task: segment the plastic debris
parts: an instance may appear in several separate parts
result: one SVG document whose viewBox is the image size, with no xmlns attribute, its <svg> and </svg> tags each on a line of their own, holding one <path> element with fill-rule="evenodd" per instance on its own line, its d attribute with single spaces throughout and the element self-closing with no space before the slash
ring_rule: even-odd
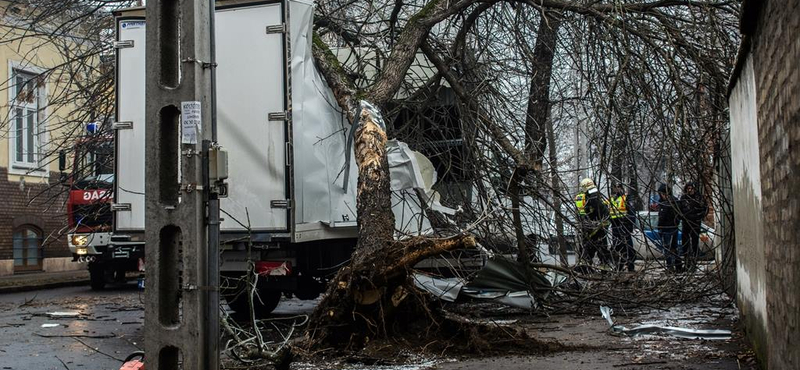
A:
<svg viewBox="0 0 800 370">
<path fill-rule="evenodd" d="M 67 311 L 65 312 L 50 312 L 46 314 L 50 317 L 57 318 L 75 318 L 80 317 L 81 313 L 77 311 Z"/>
<path fill-rule="evenodd" d="M 612 331 L 616 333 L 621 333 L 633 337 L 640 335 L 655 334 L 668 335 L 681 338 L 690 339 L 713 340 L 725 340 L 731 338 L 731 331 L 727 330 L 722 330 L 712 329 L 708 330 L 654 325 L 642 325 L 629 329 L 624 326 L 619 325 L 615 325 L 612 318 L 613 311 L 610 307 L 604 306 L 600 306 L 601 315 L 606 319 L 610 326 Z"/>
<path fill-rule="evenodd" d="M 52 328 L 60 326 L 60 324 L 54 323 L 46 323 L 41 325 L 41 328 Z"/>
</svg>

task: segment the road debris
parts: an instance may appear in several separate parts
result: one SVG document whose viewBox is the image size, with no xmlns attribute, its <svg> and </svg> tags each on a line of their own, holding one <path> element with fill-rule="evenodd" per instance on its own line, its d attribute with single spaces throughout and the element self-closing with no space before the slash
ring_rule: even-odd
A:
<svg viewBox="0 0 800 370">
<path fill-rule="evenodd" d="M 642 325 L 629 329 L 624 326 L 619 325 L 615 325 L 612 318 L 613 311 L 610 307 L 604 306 L 600 306 L 600 310 L 602 315 L 610 325 L 612 331 L 616 333 L 621 333 L 630 336 L 634 336 L 651 334 L 655 335 L 659 334 L 672 336 L 687 339 L 716 340 L 726 340 L 731 338 L 731 331 L 727 330 L 719 330 L 713 329 L 707 330 L 655 325 Z"/>
<path fill-rule="evenodd" d="M 62 311 L 58 312 L 48 312 L 46 315 L 52 318 L 76 318 L 80 316 L 82 312 L 74 311 Z"/>
<path fill-rule="evenodd" d="M 449 302 L 455 302 L 460 295 L 472 298 L 486 300 L 494 300 L 499 303 L 513 307 L 531 310 L 537 307 L 535 295 L 546 296 L 550 287 L 550 281 L 547 277 L 536 270 L 526 269 L 518 263 L 501 258 L 491 258 L 472 280 L 468 282 L 460 278 L 441 278 L 419 273 L 413 274 L 415 285 L 419 288 L 428 292 L 439 299 Z"/>
</svg>

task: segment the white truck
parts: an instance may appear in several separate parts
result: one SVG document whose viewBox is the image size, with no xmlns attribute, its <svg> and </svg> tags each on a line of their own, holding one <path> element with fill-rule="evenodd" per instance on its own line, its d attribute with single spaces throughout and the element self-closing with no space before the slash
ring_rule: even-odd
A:
<svg viewBox="0 0 800 370">
<path fill-rule="evenodd" d="M 292 294 L 302 299 L 312 299 L 323 291 L 325 283 L 350 256 L 356 241 L 356 164 L 349 165 L 349 176 L 344 176 L 347 142 L 350 125 L 338 107 L 328 86 L 316 69 L 311 54 L 313 2 L 304 0 L 264 1 L 217 1 L 216 20 L 217 99 L 219 143 L 228 150 L 228 195 L 221 199 L 221 277 L 239 277 L 246 272 L 248 259 L 255 260 L 255 270 L 259 274 L 260 312 L 269 312 L 276 306 L 282 294 Z M 89 257 L 83 249 L 81 258 L 92 260 L 93 287 L 102 287 L 109 266 L 144 266 L 130 260 L 143 258 L 145 221 L 145 182 L 145 8 L 132 8 L 116 13 L 116 74 L 115 171 L 112 233 L 91 247 Z M 408 201 L 417 188 L 429 193 L 432 182 L 430 162 L 401 143 L 391 142 L 390 152 L 394 205 L 398 229 L 408 233 L 421 233 L 431 227 L 415 201 Z M 245 310 L 244 299 L 228 299 L 233 310 Z M 74 254 L 79 246 L 71 245 Z"/>
</svg>

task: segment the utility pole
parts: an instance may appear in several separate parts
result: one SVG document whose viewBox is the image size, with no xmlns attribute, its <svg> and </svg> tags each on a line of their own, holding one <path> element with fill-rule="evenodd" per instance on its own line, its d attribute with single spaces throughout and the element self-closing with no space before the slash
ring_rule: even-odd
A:
<svg viewBox="0 0 800 370">
<path fill-rule="evenodd" d="M 217 158 L 214 153 L 214 102 L 213 71 L 215 67 L 213 56 L 213 0 L 149 0 L 146 6 L 147 31 L 146 54 L 146 179 L 145 196 L 146 210 L 145 233 L 146 241 L 145 348 L 148 370 L 217 370 L 219 365 L 218 233 L 218 202 L 214 184 L 217 177 L 209 172 L 209 157 Z"/>
</svg>

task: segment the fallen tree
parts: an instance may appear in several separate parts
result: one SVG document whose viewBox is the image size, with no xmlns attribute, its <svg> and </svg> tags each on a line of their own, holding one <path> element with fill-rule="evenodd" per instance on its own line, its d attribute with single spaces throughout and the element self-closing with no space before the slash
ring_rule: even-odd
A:
<svg viewBox="0 0 800 370">
<path fill-rule="evenodd" d="M 357 205 L 359 240 L 349 263 L 331 280 L 326 293 L 310 319 L 304 345 L 308 348 L 359 348 L 371 338 L 387 334 L 386 323 L 415 290 L 409 276 L 410 268 L 423 259 L 456 249 L 474 247 L 475 238 L 465 233 L 443 238 L 416 237 L 395 241 L 388 163 L 386 154 L 387 124 L 383 117 L 388 103 L 397 94 L 418 54 L 423 51 L 439 72 L 424 85 L 437 84 L 444 78 L 456 93 L 459 104 L 478 122 L 478 130 L 498 146 L 500 156 L 513 159 L 512 172 L 539 177 L 547 141 L 555 146 L 554 137 L 546 141 L 545 129 L 550 109 L 549 86 L 560 23 L 582 19 L 589 25 L 599 24 L 607 30 L 621 30 L 626 43 L 633 39 L 659 52 L 661 38 L 650 35 L 651 23 L 628 25 L 618 20 L 628 14 L 660 21 L 669 31 L 677 27 L 669 22 L 673 11 L 677 21 L 681 12 L 695 8 L 707 9 L 711 17 L 715 10 L 727 11 L 728 4 L 715 2 L 699 3 L 686 1 L 666 2 L 630 2 L 614 5 L 549 0 L 537 3 L 464 0 L 456 1 L 433 0 L 416 9 L 402 2 L 395 2 L 388 20 L 388 42 L 384 45 L 390 52 L 378 69 L 378 76 L 362 89 L 356 88 L 351 71 L 346 71 L 324 41 L 319 31 L 325 31 L 354 48 L 359 45 L 361 28 L 348 24 L 346 18 L 334 20 L 326 5 L 336 8 L 337 2 L 322 4 L 313 43 L 314 60 L 333 91 L 337 102 L 355 129 L 355 162 L 358 167 Z M 531 62 L 528 104 L 529 112 L 520 120 L 524 122 L 523 149 L 514 142 L 515 133 L 480 102 L 451 67 L 481 66 L 480 62 L 470 59 L 466 39 L 482 15 L 496 6 L 504 7 L 509 4 L 514 7 L 529 7 L 541 15 L 535 49 L 524 47 Z M 679 38 L 673 45 L 676 53 L 691 58 L 707 68 L 703 72 L 719 78 L 718 66 L 710 64 L 707 55 L 698 53 L 702 46 Z M 448 41 L 454 46 L 437 56 L 434 47 L 442 46 L 431 35 L 431 30 L 444 20 L 456 29 Z M 512 211 L 519 212 L 520 177 L 512 176 L 513 193 L 517 198 Z M 518 214 L 515 224 L 519 254 L 526 255 Z M 366 13 L 364 23 L 368 23 L 373 10 L 359 9 L 345 14 Z M 524 45 L 528 36 L 515 27 L 517 42 Z M 600 99 L 614 101 L 615 89 L 609 89 L 609 96 Z M 531 184 L 546 184 L 546 179 L 537 179 Z M 624 71 L 630 64 L 626 61 L 620 68 Z M 404 23 L 400 14 L 407 14 Z M 387 40 L 372 36 L 380 42 Z M 463 21 L 452 21 L 460 16 Z M 503 94 L 498 89 L 493 94 Z"/>
</svg>

